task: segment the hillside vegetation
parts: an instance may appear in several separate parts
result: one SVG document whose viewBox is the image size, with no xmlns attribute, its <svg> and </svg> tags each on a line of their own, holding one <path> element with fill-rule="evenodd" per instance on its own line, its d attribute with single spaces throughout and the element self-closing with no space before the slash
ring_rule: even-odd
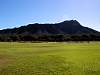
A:
<svg viewBox="0 0 100 75">
<path fill-rule="evenodd" d="M 58 23 L 52 24 L 38 24 L 38 23 L 26 25 L 27 26 L 22 26 L 17 28 L 7 29 L 0 30 L 0 41 L 4 42 L 4 41 L 8 42 L 9 41 L 59 41 L 57 42 L 64 41 L 100 41 L 100 32 L 97 31 L 93 29 L 86 27 L 82 26 L 78 21 L 74 20 L 66 20 L 66 21 Z"/>
<path fill-rule="evenodd" d="M 16 28 L 8 29 L 0 30 L 0 34 L 80 34 L 87 33 L 88 34 L 93 33 L 97 33 L 99 32 L 95 30 L 87 27 L 82 26 L 78 21 L 74 20 L 66 20 L 66 21 L 58 23 L 52 24 L 39 24 L 37 23 L 33 24 L 29 24 L 25 26 L 23 26 Z"/>
</svg>

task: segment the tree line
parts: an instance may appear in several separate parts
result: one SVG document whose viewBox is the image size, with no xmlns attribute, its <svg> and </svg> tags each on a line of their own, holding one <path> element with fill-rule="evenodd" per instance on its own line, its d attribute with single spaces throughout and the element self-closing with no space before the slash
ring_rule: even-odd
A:
<svg viewBox="0 0 100 75">
<path fill-rule="evenodd" d="M 3 34 L 1 35 L 0 36 L 0 41 L 3 42 L 10 42 L 23 41 L 42 41 L 55 42 L 71 41 L 100 41 L 100 33 L 99 35 L 97 34 L 46 34 L 48 35 L 44 34 L 40 35 L 41 34 L 37 35 L 39 34 L 35 35 L 36 34 L 16 34 L 18 35 L 14 34 L 13 35 L 9 34 Z"/>
</svg>

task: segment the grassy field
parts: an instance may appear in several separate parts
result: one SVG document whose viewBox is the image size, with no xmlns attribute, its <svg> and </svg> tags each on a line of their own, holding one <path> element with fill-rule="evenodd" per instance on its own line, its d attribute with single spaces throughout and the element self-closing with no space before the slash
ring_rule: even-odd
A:
<svg viewBox="0 0 100 75">
<path fill-rule="evenodd" d="M 27 43 L 9 42 L 0 42 L 0 75 L 100 75 L 100 42 L 94 42 L 86 43 L 88 42 L 78 43 L 73 42 L 65 43 L 67 42 L 57 43 L 53 42 L 45 43 Z"/>
</svg>

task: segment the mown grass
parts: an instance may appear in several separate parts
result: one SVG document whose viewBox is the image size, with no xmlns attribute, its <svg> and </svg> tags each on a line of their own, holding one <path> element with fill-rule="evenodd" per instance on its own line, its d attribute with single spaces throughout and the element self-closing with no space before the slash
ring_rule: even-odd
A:
<svg viewBox="0 0 100 75">
<path fill-rule="evenodd" d="M 59 42 L 58 43 L 54 42 L 44 43 L 46 42 L 40 43 L 32 43 L 26 42 L 28 43 L 9 42 L 0 42 L 0 75 L 100 75 L 100 42 L 89 42 L 91 43 L 85 42 L 68 42 L 70 43 L 62 42 L 63 43 Z"/>
</svg>

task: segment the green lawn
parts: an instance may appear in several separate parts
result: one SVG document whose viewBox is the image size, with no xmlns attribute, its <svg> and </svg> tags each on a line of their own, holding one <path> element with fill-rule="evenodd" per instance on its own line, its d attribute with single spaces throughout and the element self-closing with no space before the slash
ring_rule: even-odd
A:
<svg viewBox="0 0 100 75">
<path fill-rule="evenodd" d="M 91 43 L 86 42 L 78 43 L 80 42 L 74 43 L 76 42 L 68 42 L 70 43 L 63 42 L 59 43 L 61 42 L 55 43 L 56 42 L 42 43 L 27 43 L 9 42 L 0 42 L 0 75 L 100 75 L 100 42 L 89 42 Z"/>
</svg>

